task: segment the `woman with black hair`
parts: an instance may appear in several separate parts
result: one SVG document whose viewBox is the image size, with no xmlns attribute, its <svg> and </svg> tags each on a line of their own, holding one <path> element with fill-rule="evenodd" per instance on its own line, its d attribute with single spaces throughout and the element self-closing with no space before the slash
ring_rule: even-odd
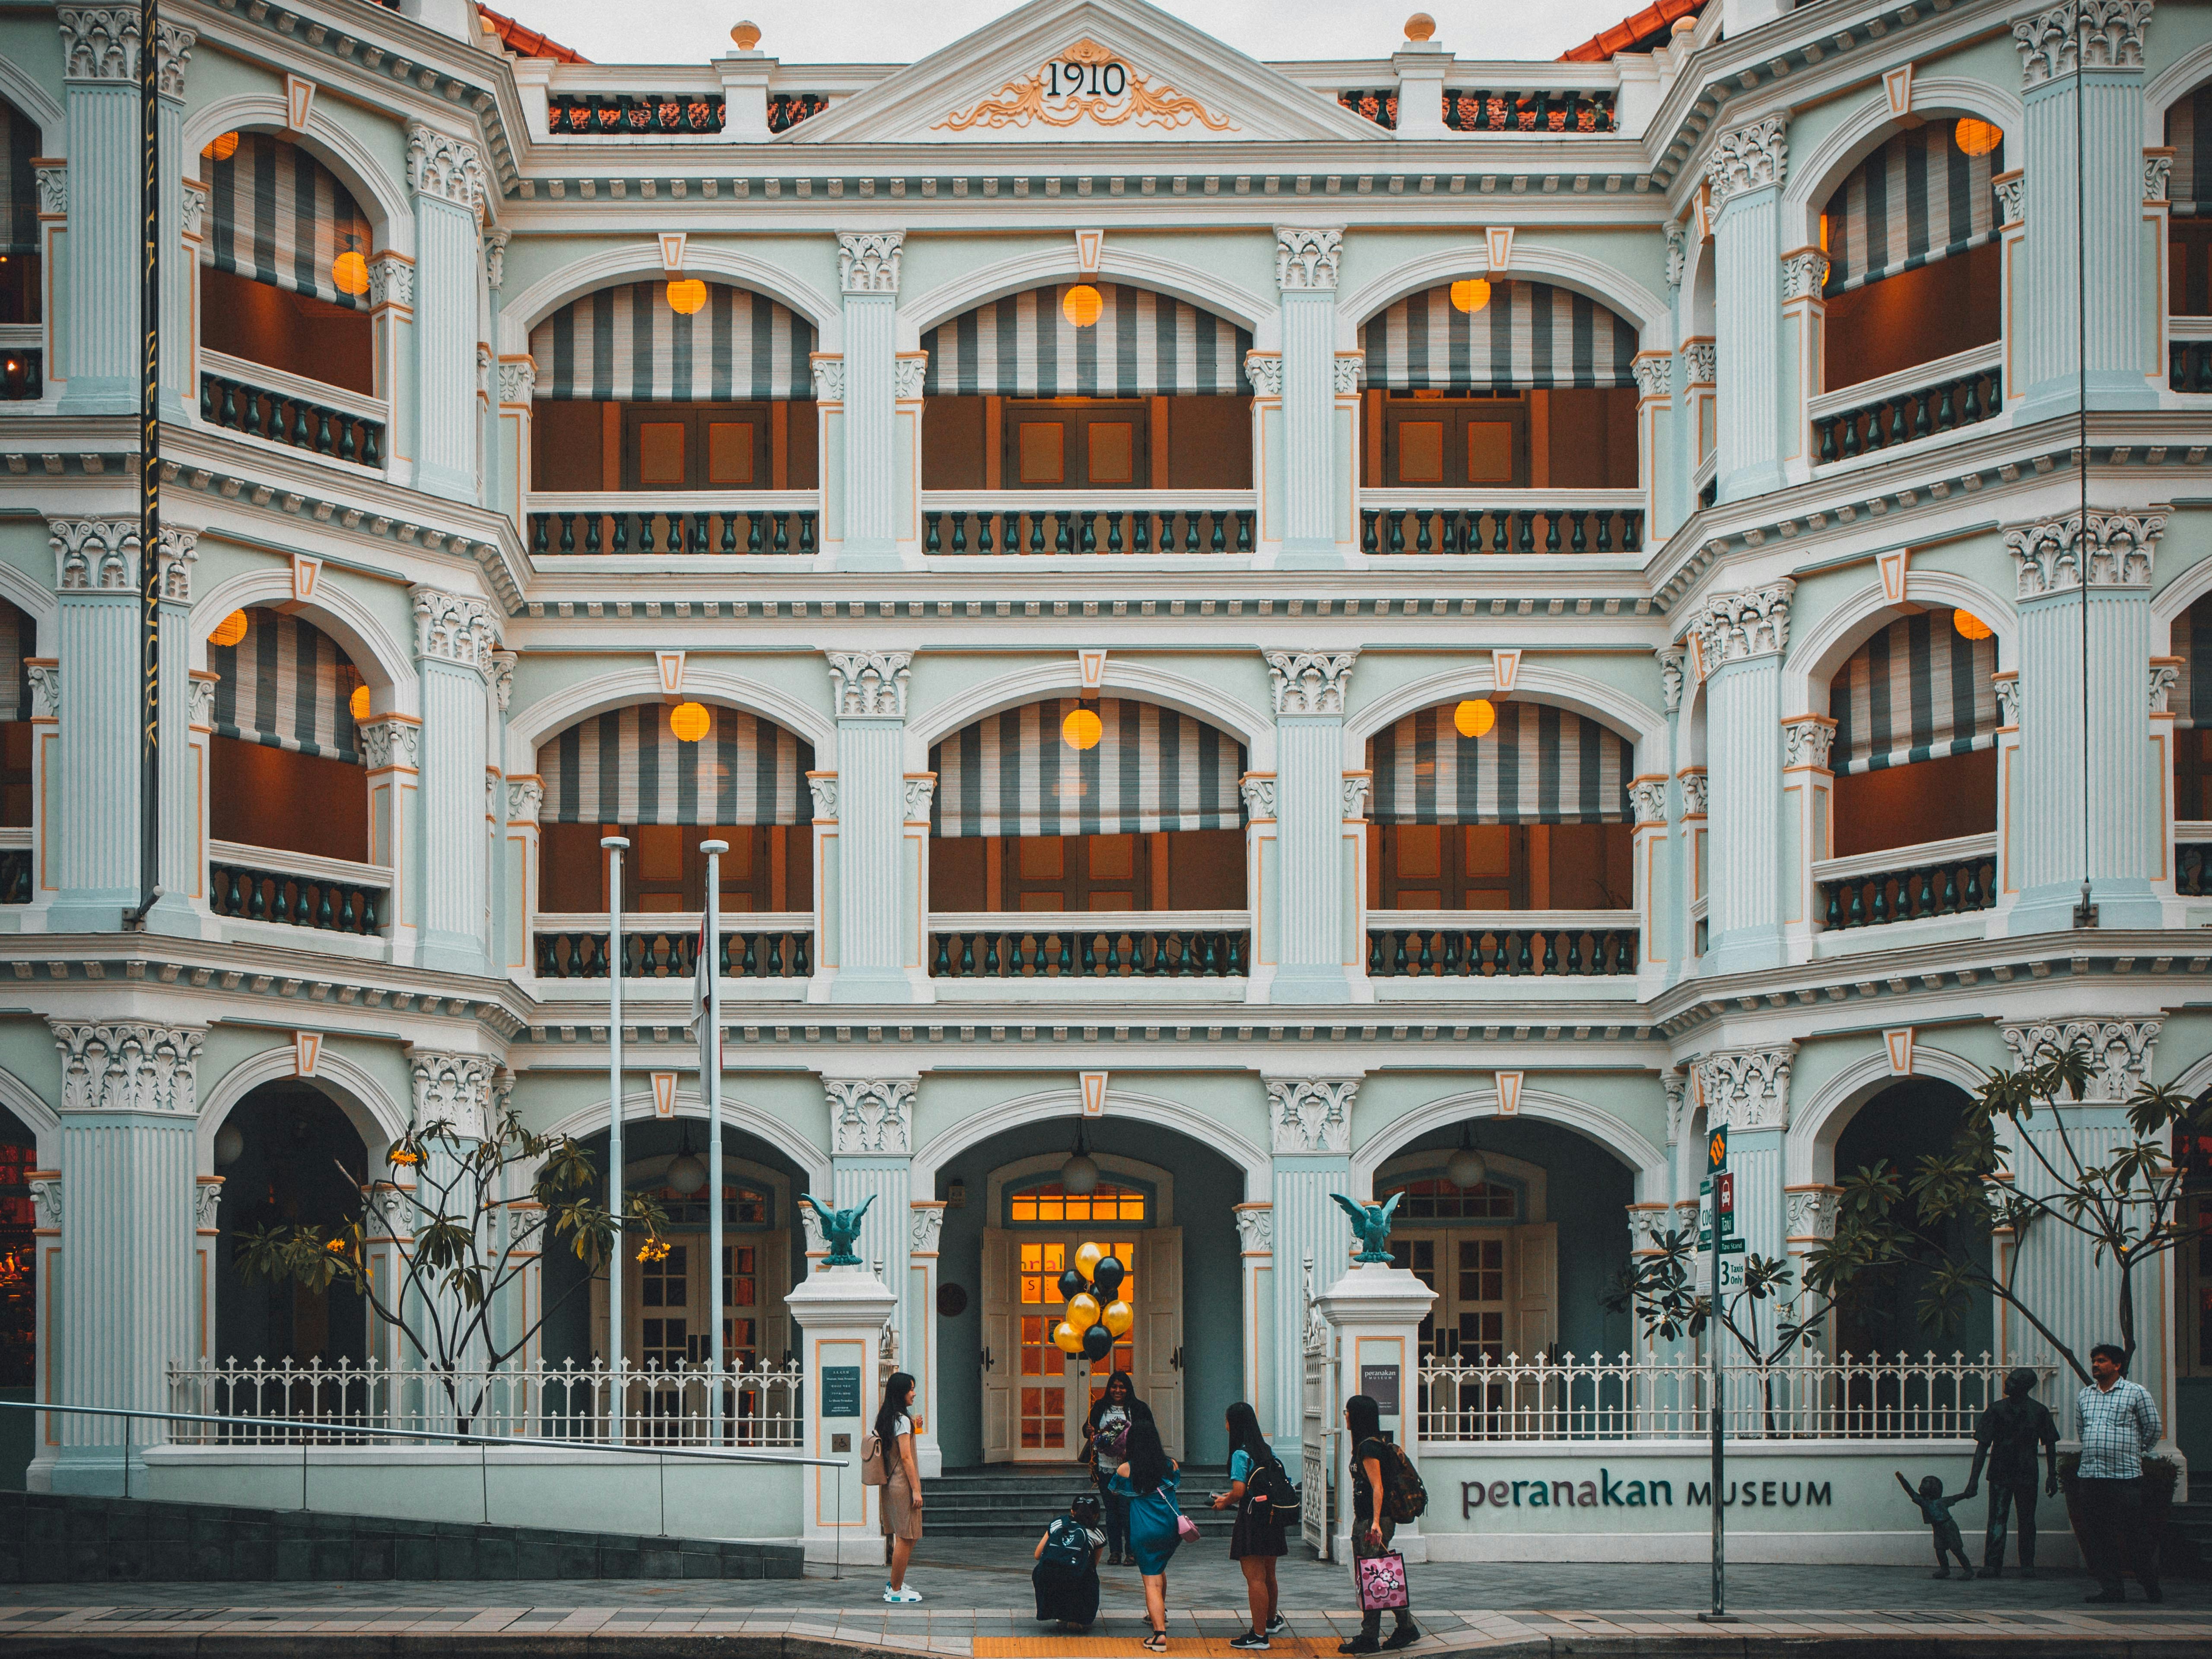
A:
<svg viewBox="0 0 2212 1659">
<path fill-rule="evenodd" d="M 1396 1524 L 1387 1510 L 1396 1454 L 1381 1425 L 1378 1401 L 1362 1393 L 1347 1399 L 1344 1416 L 1352 1447 L 1353 1522 L 1352 1531 L 1355 1597 L 1359 1592 L 1358 1560 L 1388 1553 Z M 1395 1649 L 1408 1646 L 1420 1636 L 1407 1607 L 1395 1608 L 1395 1626 L 1387 1644 L 1379 1640 L 1381 1610 L 1363 1610 L 1360 1630 L 1353 1638 L 1340 1644 L 1340 1654 L 1370 1654 L 1385 1646 Z"/>
<path fill-rule="evenodd" d="M 1231 1557 L 1238 1562 L 1246 1581 L 1251 1620 L 1250 1631 L 1230 1641 L 1231 1647 L 1243 1650 L 1267 1650 L 1270 1637 L 1285 1628 L 1279 1612 L 1275 1560 L 1285 1554 L 1285 1519 L 1255 1492 L 1255 1482 L 1277 1463 L 1251 1405 L 1240 1400 L 1227 1407 L 1226 1424 L 1230 1448 L 1230 1488 L 1212 1499 L 1212 1509 L 1236 1509 L 1231 1546 Z"/>
<path fill-rule="evenodd" d="M 1129 1373 L 1117 1370 L 1109 1377 L 1085 1423 L 1085 1459 L 1092 1464 L 1094 1484 L 1099 1491 L 1109 1556 L 1106 1565 L 1117 1567 L 1125 1564 L 1129 1522 L 1129 1502 L 1112 1490 L 1111 1473 L 1124 1455 L 1124 1443 L 1129 1422 L 1129 1405 L 1137 1398 Z"/>
<path fill-rule="evenodd" d="M 881 1449 L 888 1480 L 881 1490 L 882 1530 L 890 1540 L 890 1575 L 882 1598 L 889 1604 L 918 1603 L 923 1599 L 920 1592 L 905 1587 L 904 1579 L 915 1545 L 921 1538 L 924 1501 L 915 1449 L 915 1425 L 910 1413 L 917 1380 L 902 1370 L 890 1376 L 872 1430 Z"/>
<path fill-rule="evenodd" d="M 1132 1398 L 1127 1406 L 1130 1419 L 1126 1438 L 1125 1459 L 1116 1468 L 1109 1486 L 1129 1501 L 1129 1550 L 1140 1572 L 1151 1632 L 1142 1645 L 1151 1653 L 1166 1652 L 1164 1572 L 1180 1541 L 1183 1521 L 1176 1498 L 1180 1473 L 1176 1462 L 1167 1455 L 1152 1412 L 1141 1401 Z"/>
</svg>

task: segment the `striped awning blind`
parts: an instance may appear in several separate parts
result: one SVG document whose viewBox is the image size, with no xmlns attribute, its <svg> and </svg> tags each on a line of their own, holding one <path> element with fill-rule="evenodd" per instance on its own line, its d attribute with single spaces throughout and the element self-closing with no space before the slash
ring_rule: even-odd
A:
<svg viewBox="0 0 2212 1659">
<path fill-rule="evenodd" d="M 1463 391 L 1502 388 L 1615 387 L 1632 386 L 1639 333 L 1633 324 L 1585 295 L 1545 283 L 1493 280 L 1487 303 L 1472 314 L 1451 304 L 1449 284 L 1403 297 L 1367 323 L 1363 330 L 1365 384 L 1376 388 Z"/>
<path fill-rule="evenodd" d="M 582 296 L 539 322 L 531 334 L 531 352 L 538 368 L 537 398 L 632 401 L 727 401 L 748 399 L 811 399 L 814 395 L 810 358 L 817 345 L 811 322 L 773 299 L 726 284 L 708 283 L 706 304 L 693 314 L 678 313 L 668 304 L 665 281 L 620 284 Z"/>
<path fill-rule="evenodd" d="M 2207 82 L 2167 108 L 2164 142 L 2174 150 L 2168 189 L 2172 213 L 2179 216 L 2212 213 L 2212 82 Z"/>
<path fill-rule="evenodd" d="M 27 659 L 37 655 L 36 623 L 31 617 L 12 605 L 0 600 L 0 722 L 28 720 L 33 711 Z"/>
<path fill-rule="evenodd" d="M 1378 823 L 1559 823 L 1632 822 L 1627 786 L 1634 773 L 1632 741 L 1588 717 L 1547 704 L 1497 701 L 1495 726 L 1480 738 L 1463 737 L 1454 724 L 1455 705 L 1440 705 L 1405 716 L 1370 741 L 1370 763 L 1373 774 L 1371 818 Z"/>
<path fill-rule="evenodd" d="M 267 133 L 240 133 L 236 151 L 225 161 L 201 155 L 200 177 L 210 194 L 199 249 L 201 264 L 353 309 L 366 309 L 368 295 L 344 293 L 333 283 L 331 266 L 340 253 L 354 250 L 367 258 L 373 252 L 370 226 L 345 186 L 307 151 Z"/>
<path fill-rule="evenodd" d="M 2002 144 L 1980 156 L 1967 156 L 1954 142 L 1955 121 L 1939 120 L 1888 139 L 1848 176 L 1822 210 L 1831 268 L 1823 292 L 1832 295 L 1961 252 L 1994 239 L 1999 229 L 1991 180 L 2004 169 Z"/>
<path fill-rule="evenodd" d="M 1239 781 L 1244 769 L 1244 748 L 1233 736 L 1194 717 L 1146 702 L 1103 697 L 1086 705 L 1073 698 L 1049 700 L 990 714 L 932 748 L 931 765 L 939 776 L 933 805 L 933 836 L 1051 836 L 1201 830 L 1237 827 L 1243 819 Z M 1090 707 L 1103 724 L 1103 736 L 1093 747 L 1079 751 L 1062 738 L 1062 721 L 1079 707 Z"/>
<path fill-rule="evenodd" d="M 349 700 L 362 677 L 337 642 L 304 619 L 257 606 L 247 611 L 248 632 L 235 646 L 210 646 L 210 668 L 219 677 L 215 696 L 214 729 L 217 735 L 358 764 L 362 758 Z"/>
<path fill-rule="evenodd" d="M 2173 624 L 2170 638 L 2170 653 L 2181 660 L 2177 680 L 2169 691 L 2167 706 L 2175 714 L 2177 728 L 2212 726 L 2212 599 L 2199 599 Z"/>
<path fill-rule="evenodd" d="M 1054 285 L 1001 297 L 945 322 L 922 337 L 927 354 L 925 395 L 1115 396 L 1244 393 L 1243 362 L 1253 337 L 1234 323 L 1170 296 L 1122 283 L 1096 283 L 1103 307 L 1096 325 L 1079 330 L 1064 314 L 1061 303 L 1070 284 Z"/>
<path fill-rule="evenodd" d="M 1830 714 L 1838 723 L 1832 754 L 1832 767 L 1837 774 L 1861 773 L 1992 747 L 2000 718 L 1991 679 L 1998 668 L 1996 638 L 1970 641 L 1958 632 L 1950 610 L 1936 610 L 1900 620 L 1877 633 L 1856 651 L 1832 680 Z"/>
<path fill-rule="evenodd" d="M 811 745 L 774 723 L 744 711 L 709 704 L 710 729 L 699 742 L 684 743 L 672 731 L 668 706 L 651 703 L 611 710 L 588 717 L 539 746 L 536 763 L 545 788 L 544 815 L 551 822 L 620 824 L 748 825 L 794 824 L 811 821 L 811 798 L 805 776 L 814 763 Z"/>
<path fill-rule="evenodd" d="M 6 144 L 5 158 L 0 158 L 0 190 L 4 190 L 4 244 L 0 252 L 13 255 L 40 253 L 35 170 L 31 164 L 40 150 L 41 129 L 11 106 L 0 103 L 0 113 L 6 118 L 0 125 L 0 141 Z"/>
</svg>

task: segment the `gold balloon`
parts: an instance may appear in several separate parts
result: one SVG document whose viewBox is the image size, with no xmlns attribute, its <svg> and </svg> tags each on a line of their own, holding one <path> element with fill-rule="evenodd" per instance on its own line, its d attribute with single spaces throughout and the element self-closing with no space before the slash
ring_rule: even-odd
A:
<svg viewBox="0 0 2212 1659">
<path fill-rule="evenodd" d="M 1092 1277 L 1098 1262 L 1105 1254 L 1104 1249 L 1094 1243 L 1085 1243 L 1080 1245 L 1074 1256 L 1073 1266 L 1087 1279 Z"/>
<path fill-rule="evenodd" d="M 1053 1337 L 1055 1346 L 1070 1355 L 1080 1352 L 1082 1346 L 1081 1330 L 1071 1322 L 1064 1321 L 1056 1325 Z"/>
<path fill-rule="evenodd" d="M 1096 1297 L 1085 1291 L 1070 1299 L 1066 1305 L 1066 1320 L 1079 1334 L 1098 1321 L 1101 1310 L 1100 1305 Z"/>
<path fill-rule="evenodd" d="M 1133 1310 L 1127 1302 L 1117 1299 L 1106 1306 L 1102 1314 L 1102 1322 L 1117 1338 L 1128 1333 L 1133 1323 Z"/>
</svg>

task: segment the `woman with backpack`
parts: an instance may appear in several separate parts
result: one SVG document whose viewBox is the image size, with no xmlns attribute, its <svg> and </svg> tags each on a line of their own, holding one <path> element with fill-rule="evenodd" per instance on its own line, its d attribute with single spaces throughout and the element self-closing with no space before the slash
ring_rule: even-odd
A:
<svg viewBox="0 0 2212 1659">
<path fill-rule="evenodd" d="M 919 1591 L 904 1587 L 904 1578 L 915 1543 L 921 1539 L 923 1498 L 915 1454 L 911 1406 L 917 1384 L 915 1376 L 902 1371 L 894 1373 L 888 1381 L 872 1431 L 885 1476 L 880 1506 L 882 1528 L 890 1541 L 890 1568 L 882 1601 L 890 1604 L 916 1604 L 923 1599 Z M 864 1448 L 864 1479 L 868 1449 Z"/>
<path fill-rule="evenodd" d="M 1354 1583 L 1363 1607 L 1360 1630 L 1353 1638 L 1340 1644 L 1340 1654 L 1364 1654 L 1408 1646 L 1420 1636 L 1406 1603 L 1395 1607 L 1395 1630 L 1387 1643 L 1380 1640 L 1381 1606 L 1370 1607 L 1366 1574 L 1362 1573 L 1362 1562 L 1389 1554 L 1399 1513 L 1418 1514 L 1426 1498 L 1418 1506 L 1407 1501 L 1419 1486 L 1401 1450 L 1381 1429 L 1378 1401 L 1364 1394 L 1352 1395 L 1346 1403 L 1345 1421 L 1352 1448 L 1353 1524 L 1352 1528 Z M 1411 1492 L 1405 1490 L 1407 1476 L 1414 1482 Z"/>
<path fill-rule="evenodd" d="M 1097 1496 L 1087 1492 L 1073 1499 L 1066 1515 L 1054 1517 L 1035 1549 L 1032 1576 L 1038 1622 L 1059 1622 L 1064 1633 L 1085 1632 L 1097 1620 L 1100 1586 L 1096 1564 L 1105 1540 L 1099 1526 L 1100 1505 Z"/>
<path fill-rule="evenodd" d="M 1142 1644 L 1147 1652 L 1165 1653 L 1167 1644 L 1164 1582 L 1165 1569 L 1188 1526 L 1195 1530 L 1182 1515 L 1176 1498 L 1180 1473 L 1176 1462 L 1167 1455 L 1152 1412 L 1142 1401 L 1132 1398 L 1128 1405 L 1129 1419 L 1124 1461 L 1116 1467 L 1109 1487 L 1129 1502 L 1129 1550 L 1140 1573 L 1151 1632 Z"/>
<path fill-rule="evenodd" d="M 1111 1473 L 1124 1456 L 1130 1404 L 1137 1398 L 1129 1373 L 1117 1370 L 1109 1377 L 1085 1423 L 1085 1459 L 1092 1464 L 1094 1484 L 1099 1491 L 1109 1553 L 1108 1566 L 1125 1565 L 1129 1523 L 1129 1500 L 1112 1491 Z"/>
<path fill-rule="evenodd" d="M 1270 1638 L 1285 1628 L 1279 1613 L 1276 1561 L 1286 1553 L 1285 1528 L 1289 1517 L 1280 1508 L 1290 1483 L 1262 1433 L 1252 1405 L 1240 1401 L 1228 1407 L 1226 1422 L 1230 1449 L 1230 1489 L 1212 1499 L 1212 1509 L 1236 1509 L 1231 1546 L 1231 1559 L 1237 1561 L 1246 1580 L 1251 1620 L 1249 1632 L 1231 1640 L 1229 1646 L 1242 1650 L 1267 1651 Z"/>
</svg>

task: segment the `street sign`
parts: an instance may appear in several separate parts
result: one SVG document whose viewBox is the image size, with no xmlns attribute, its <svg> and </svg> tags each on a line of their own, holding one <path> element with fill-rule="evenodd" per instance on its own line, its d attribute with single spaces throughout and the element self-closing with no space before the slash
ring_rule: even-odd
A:
<svg viewBox="0 0 2212 1659">
<path fill-rule="evenodd" d="M 1725 1169 L 1728 1162 L 1728 1127 L 1724 1123 L 1711 1132 L 1708 1143 L 1708 1167 L 1710 1172 L 1717 1172 Z"/>
</svg>

